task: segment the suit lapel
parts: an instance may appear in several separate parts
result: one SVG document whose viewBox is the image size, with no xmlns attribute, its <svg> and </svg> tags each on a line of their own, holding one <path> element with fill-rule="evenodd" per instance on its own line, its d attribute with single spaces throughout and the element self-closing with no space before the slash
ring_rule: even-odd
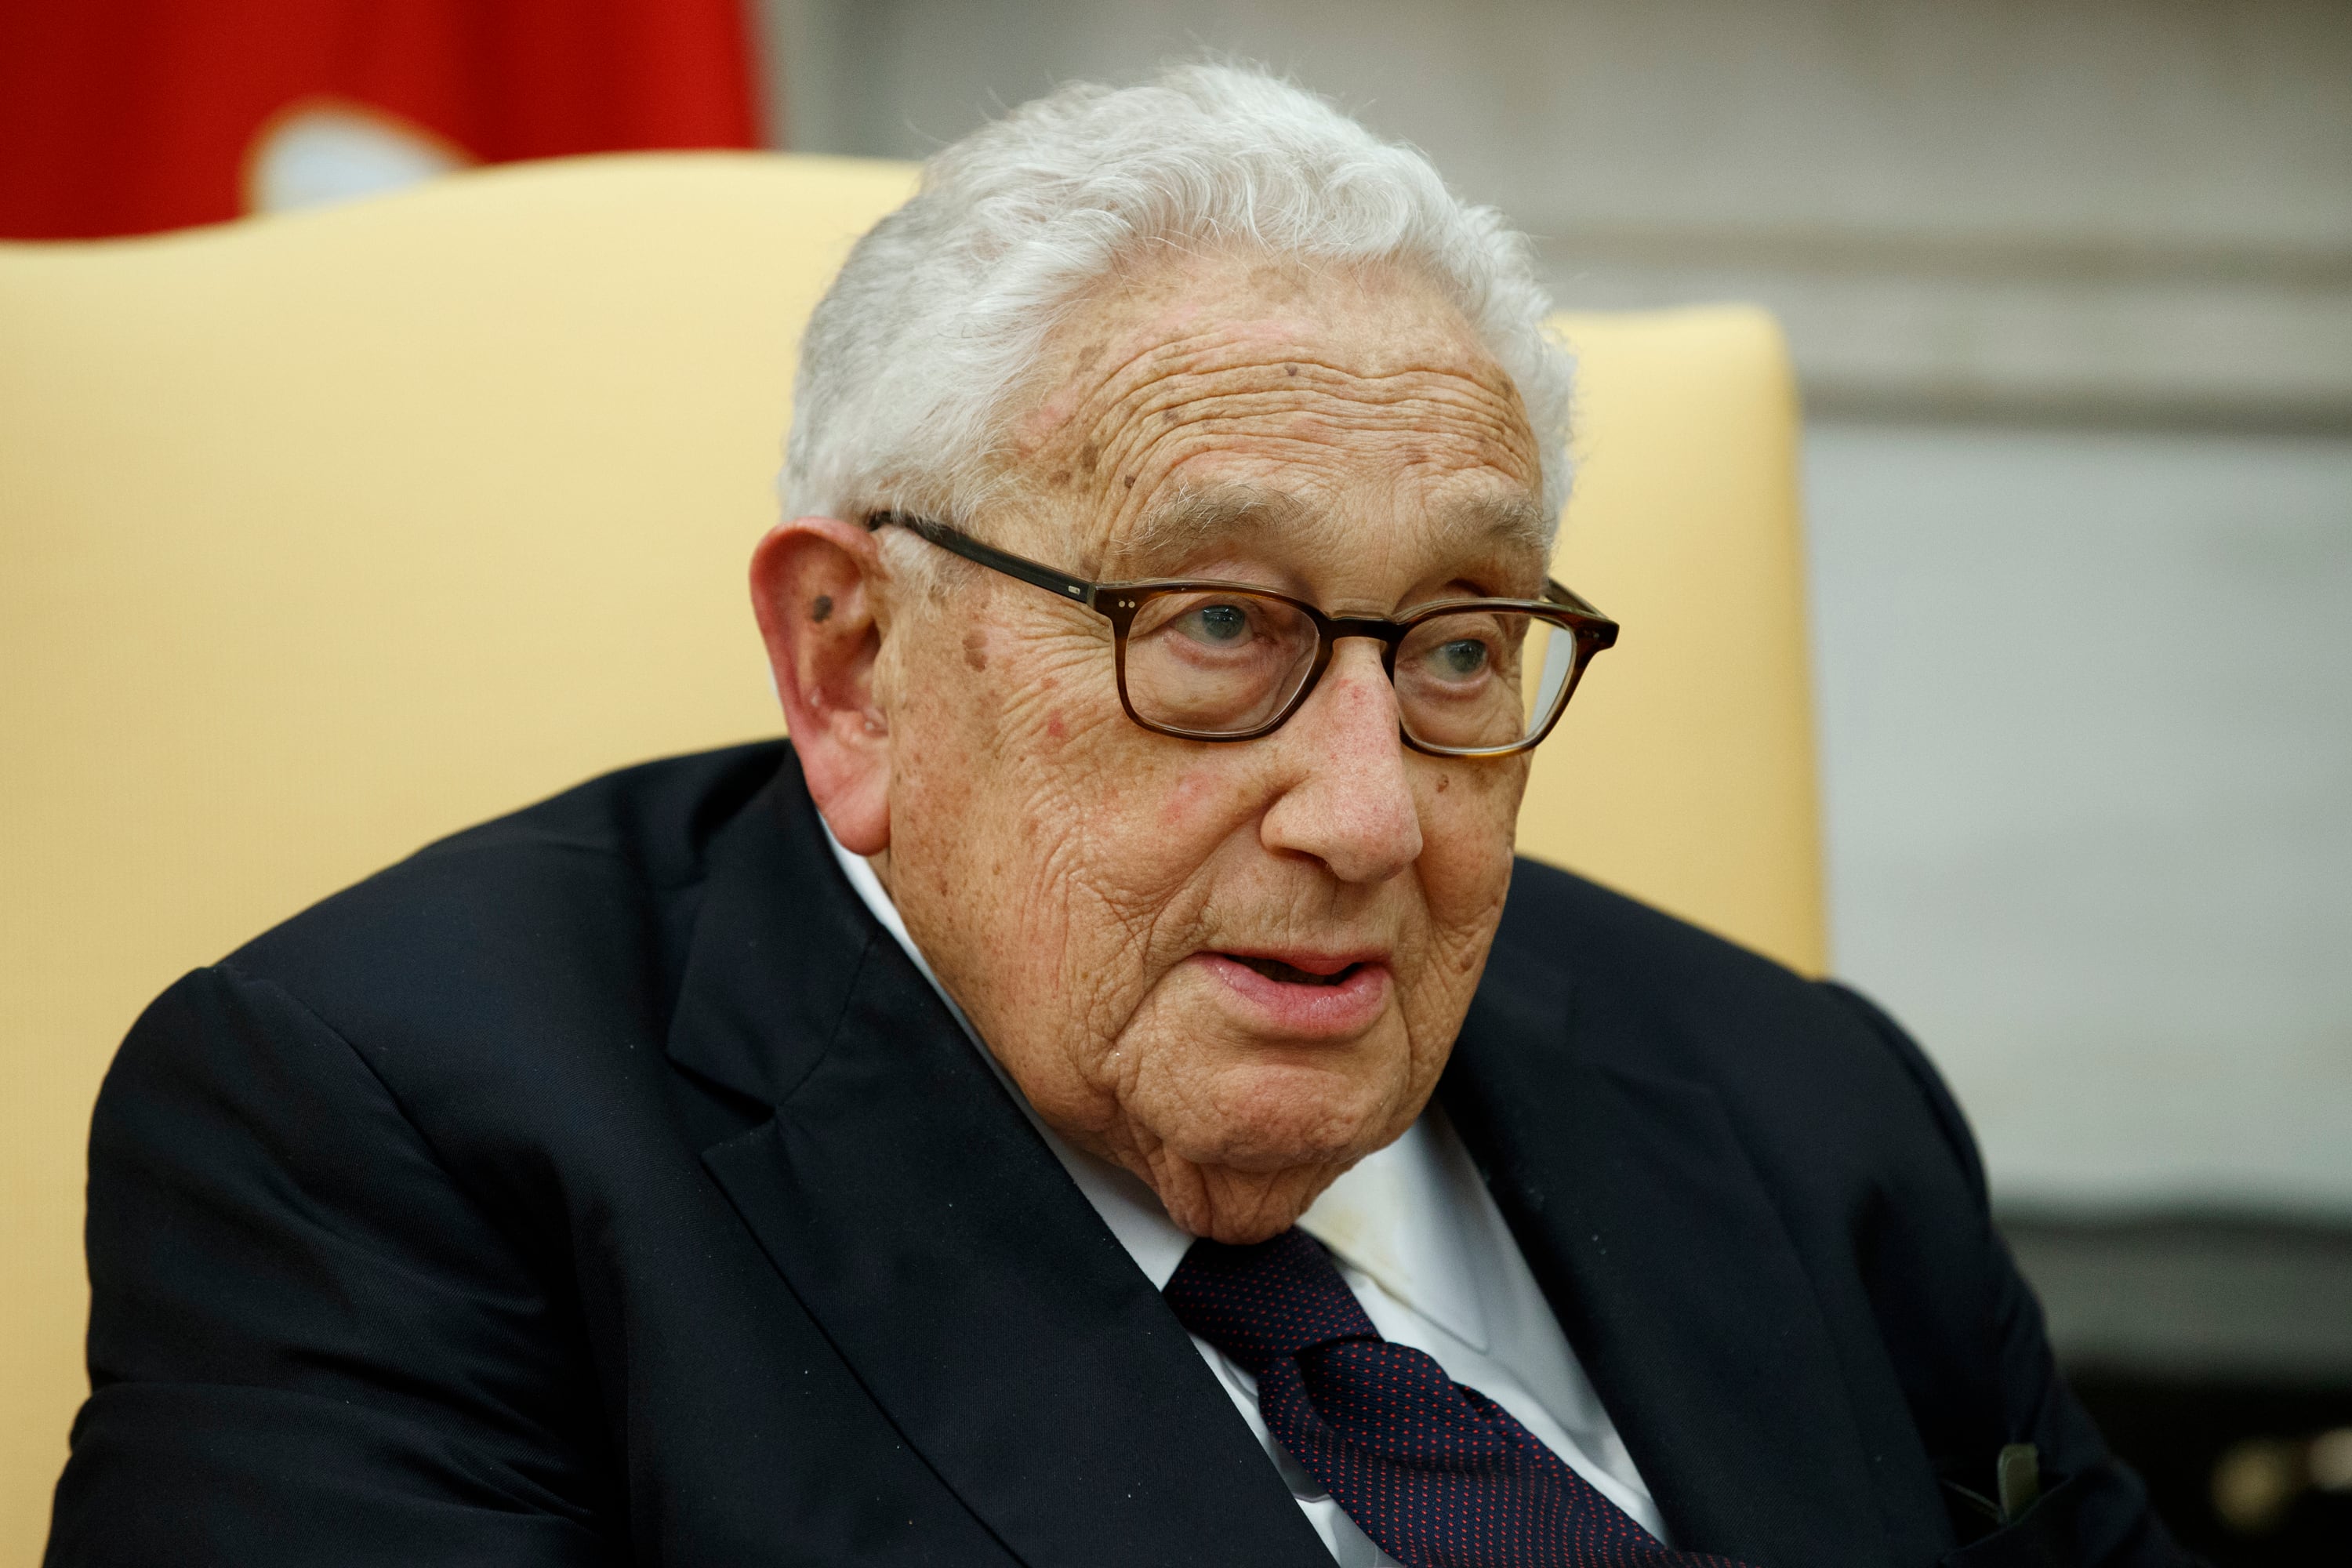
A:
<svg viewBox="0 0 2352 1568">
<path fill-rule="evenodd" d="M 1873 1478 L 1822 1314 L 1795 1249 L 1714 1092 L 1704 1085 L 1593 1065 L 1574 1050 L 1571 997 L 1556 972 L 1496 947 L 1440 1093 L 1681 1547 L 1735 1555 L 1765 1568 L 1881 1563 L 1888 1553 Z"/>
<path fill-rule="evenodd" d="M 1329 1557 L 1171 1312 L 1099 1220 L 897 943 L 873 921 L 830 859 L 792 763 L 784 765 L 773 811 L 748 810 L 716 849 L 669 1049 L 688 1068 L 777 1107 L 772 1121 L 704 1152 L 705 1163 L 796 1295 L 912 1447 L 1016 1556 L 1038 1567 L 1223 1562 L 1328 1565 Z"/>
</svg>

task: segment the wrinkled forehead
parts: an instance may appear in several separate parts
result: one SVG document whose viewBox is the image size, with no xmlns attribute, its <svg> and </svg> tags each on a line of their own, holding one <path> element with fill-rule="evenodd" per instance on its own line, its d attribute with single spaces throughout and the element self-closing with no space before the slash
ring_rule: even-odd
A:
<svg viewBox="0 0 2352 1568">
<path fill-rule="evenodd" d="M 1410 552 L 1417 564 L 1486 565 L 1509 576 L 1540 573 L 1548 552 L 1549 531 L 1538 500 L 1507 487 L 1472 487 L 1387 509 L 1381 519 L 1366 518 L 1341 498 L 1288 490 L 1275 483 L 1213 479 L 1198 482 L 1177 479 L 1139 513 L 1099 542 L 1108 576 L 1139 578 L 1174 574 L 1188 562 L 1236 553 L 1313 558 L 1382 548 Z"/>
<path fill-rule="evenodd" d="M 1117 578 L 1169 574 L 1191 558 L 1228 549 L 1382 551 L 1404 565 L 1457 556 L 1540 574 L 1547 534 L 1538 447 L 1514 384 L 1437 286 L 1402 267 L 1319 265 L 1241 254 L 1173 256 L 1128 272 L 1077 301 L 1054 331 L 1014 428 L 1011 454 L 1020 485 L 1047 501 L 1096 570 Z"/>
</svg>

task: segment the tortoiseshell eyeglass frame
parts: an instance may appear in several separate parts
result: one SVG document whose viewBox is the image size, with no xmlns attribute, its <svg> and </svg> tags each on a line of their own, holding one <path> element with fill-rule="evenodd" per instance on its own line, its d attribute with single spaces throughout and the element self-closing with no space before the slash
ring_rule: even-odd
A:
<svg viewBox="0 0 2352 1568">
<path fill-rule="evenodd" d="M 1040 588 L 1104 616 L 1113 629 L 1118 692 L 1127 717 L 1144 730 L 1181 739 L 1214 742 L 1253 741 L 1276 730 L 1304 705 L 1319 682 L 1339 637 L 1366 637 L 1381 643 L 1383 670 L 1393 681 L 1396 650 L 1413 627 L 1438 616 L 1488 610 L 1523 613 L 1553 624 L 1573 638 L 1574 662 L 1549 712 L 1522 739 L 1508 745 L 1480 748 L 1444 747 L 1418 740 L 1400 723 L 1400 737 L 1407 747 L 1428 755 L 1473 758 L 1507 756 L 1532 750 L 1554 729 L 1592 657 L 1616 644 L 1620 626 L 1571 590 L 1548 579 L 1543 599 L 1472 598 L 1441 601 L 1417 607 L 1402 618 L 1330 616 L 1311 603 L 1255 584 L 1203 578 L 1094 583 L 990 545 L 944 523 L 915 514 L 884 510 L 865 519 L 869 531 L 898 525 L 964 559 Z M 1199 731 L 1157 722 L 1138 712 L 1129 694 L 1125 662 L 1129 632 L 1137 616 L 1150 601 L 1168 595 L 1205 591 L 1244 594 L 1293 606 L 1315 626 L 1319 642 L 1311 667 L 1292 697 L 1269 720 L 1242 731 Z"/>
</svg>

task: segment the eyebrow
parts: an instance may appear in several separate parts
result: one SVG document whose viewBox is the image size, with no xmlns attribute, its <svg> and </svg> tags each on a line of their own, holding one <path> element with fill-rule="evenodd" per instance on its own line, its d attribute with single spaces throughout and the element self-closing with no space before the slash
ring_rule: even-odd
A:
<svg viewBox="0 0 2352 1568">
<path fill-rule="evenodd" d="M 1142 518 L 1120 552 L 1139 567 L 1175 561 L 1261 528 L 1281 528 L 1313 515 L 1313 509 L 1292 494 L 1242 483 L 1225 483 L 1186 490 L 1154 508 Z M 1460 546 L 1476 549 L 1526 550 L 1541 559 L 1547 555 L 1545 521 L 1539 503 L 1532 498 L 1467 498 L 1437 510 L 1429 519 L 1439 547 Z"/>
</svg>

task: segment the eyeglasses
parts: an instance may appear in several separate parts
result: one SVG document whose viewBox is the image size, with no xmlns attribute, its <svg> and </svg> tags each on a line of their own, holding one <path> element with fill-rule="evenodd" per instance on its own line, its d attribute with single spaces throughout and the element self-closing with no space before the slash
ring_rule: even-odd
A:
<svg viewBox="0 0 2352 1568">
<path fill-rule="evenodd" d="M 1113 627 L 1118 690 L 1128 717 L 1146 730 L 1187 740 L 1237 742 L 1277 730 L 1306 702 L 1330 661 L 1337 639 L 1363 637 L 1381 643 L 1383 667 L 1396 691 L 1403 742 L 1417 752 L 1450 757 L 1493 757 L 1527 751 L 1542 741 L 1557 722 L 1591 657 L 1615 643 L 1619 626 L 1558 582 L 1548 582 L 1541 600 L 1469 598 L 1431 603 L 1397 618 L 1330 616 L 1306 601 L 1249 584 L 1194 580 L 1092 583 L 988 545 L 939 521 L 908 513 L 883 510 L 866 519 L 869 530 L 901 525 L 943 550 L 1093 610 Z"/>
</svg>

